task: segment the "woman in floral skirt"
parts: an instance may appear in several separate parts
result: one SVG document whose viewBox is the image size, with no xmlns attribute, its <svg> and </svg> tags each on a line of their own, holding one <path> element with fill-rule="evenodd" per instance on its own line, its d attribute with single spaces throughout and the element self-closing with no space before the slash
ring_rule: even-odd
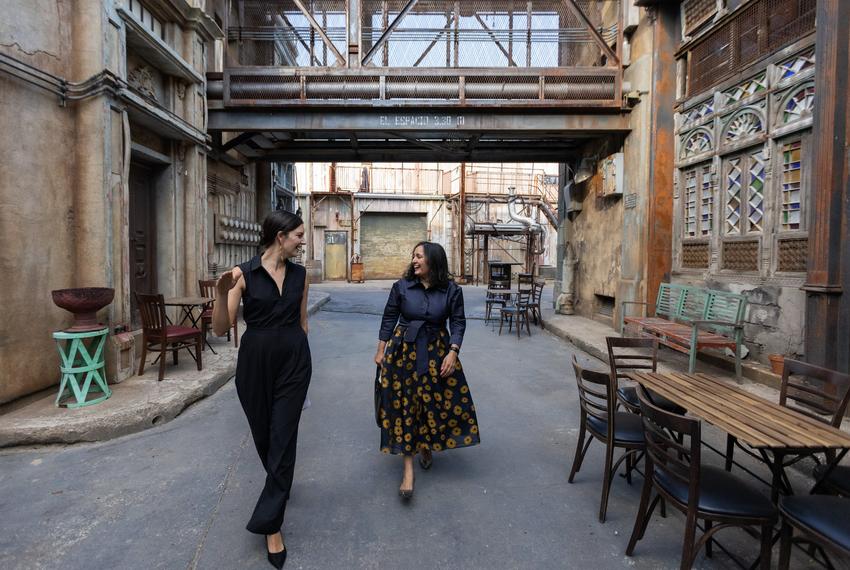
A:
<svg viewBox="0 0 850 570">
<path fill-rule="evenodd" d="M 399 494 L 406 499 L 412 498 L 414 485 L 413 457 L 418 453 L 420 466 L 427 471 L 432 465 L 432 452 L 479 444 L 479 429 L 471 394 L 458 358 L 466 326 L 462 289 L 450 278 L 446 255 L 442 246 L 429 242 L 421 242 L 414 249 L 411 263 L 404 276 L 393 285 L 383 315 L 375 361 L 381 368 L 382 393 L 379 414 L 381 424 L 381 450 L 386 453 L 403 455 L 404 469 Z"/>
</svg>

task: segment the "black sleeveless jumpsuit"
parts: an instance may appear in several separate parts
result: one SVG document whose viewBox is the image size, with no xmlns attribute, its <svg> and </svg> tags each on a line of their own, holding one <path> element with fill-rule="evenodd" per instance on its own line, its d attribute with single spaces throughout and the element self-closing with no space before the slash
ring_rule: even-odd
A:
<svg viewBox="0 0 850 570">
<path fill-rule="evenodd" d="M 244 275 L 243 312 L 247 327 L 240 344 L 235 381 L 238 396 L 248 420 L 257 451 L 267 474 L 265 484 L 246 529 L 256 534 L 274 534 L 281 529 L 292 483 L 296 457 L 297 433 L 302 409 L 311 377 L 311 356 L 307 337 L 301 326 L 301 303 L 305 285 L 305 267 L 287 261 L 282 294 L 274 280 L 262 265 L 260 255 L 239 266 Z"/>
</svg>

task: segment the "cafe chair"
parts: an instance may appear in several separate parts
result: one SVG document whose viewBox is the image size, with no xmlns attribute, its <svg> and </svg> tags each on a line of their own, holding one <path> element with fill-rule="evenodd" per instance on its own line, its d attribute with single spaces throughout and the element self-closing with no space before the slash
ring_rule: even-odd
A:
<svg viewBox="0 0 850 570">
<path fill-rule="evenodd" d="M 511 328 L 515 323 L 518 340 L 520 338 L 523 322 L 530 337 L 531 335 L 529 309 L 529 305 L 531 298 L 531 291 L 528 290 L 524 291 L 517 291 L 516 297 L 516 301 L 512 303 L 510 302 L 506 305 L 500 308 L 500 318 L 499 335 L 501 334 L 504 322 L 508 321 L 508 332 L 511 332 Z"/>
<path fill-rule="evenodd" d="M 541 304 L 542 294 L 545 284 L 543 281 L 537 281 L 533 283 L 531 300 L 528 305 L 529 310 L 534 323 L 542 328 L 545 328 L 541 311 Z"/>
<path fill-rule="evenodd" d="M 152 295 L 135 293 L 139 312 L 142 322 L 142 349 L 138 374 L 142 376 L 144 372 L 147 350 L 159 352 L 159 370 L 158 381 L 163 381 L 167 351 L 172 352 L 173 364 L 178 365 L 178 351 L 184 349 L 188 351 L 197 364 L 197 369 L 202 371 L 202 356 L 203 336 L 201 330 L 197 328 L 173 325 L 169 325 L 166 319 L 164 299 L 162 295 Z"/>
<path fill-rule="evenodd" d="M 211 280 L 198 280 L 199 288 L 201 296 L 215 299 L 217 295 L 216 290 L 216 286 L 217 280 L 213 279 Z M 212 327 L 212 322 L 213 308 L 211 303 L 209 307 L 205 309 L 201 316 L 202 332 L 206 343 L 208 333 Z M 238 349 L 238 319 L 235 319 L 232 326 L 234 346 Z M 226 335 L 229 342 L 231 339 L 231 331 L 229 328 Z"/>
<path fill-rule="evenodd" d="M 701 464 L 701 424 L 699 420 L 669 412 L 656 405 L 642 386 L 637 386 L 641 415 L 643 430 L 646 448 L 645 477 L 640 503 L 626 554 L 632 556 L 638 541 L 644 537 L 651 514 L 661 498 L 685 515 L 685 531 L 680 570 L 692 569 L 696 557 L 704 546 L 707 558 L 712 556 L 712 538 L 718 531 L 731 527 L 760 527 L 760 546 L 759 569 L 769 570 L 774 526 L 778 517 L 777 511 L 770 499 L 748 484 L 722 469 Z M 700 519 L 704 522 L 705 533 L 697 540 L 697 524 Z M 650 500 L 654 490 L 657 496 Z"/>
<path fill-rule="evenodd" d="M 629 412 L 640 413 L 640 408 L 635 385 L 621 385 L 622 380 L 626 379 L 625 373 L 637 371 L 656 372 L 657 368 L 658 340 L 654 338 L 640 337 L 606 337 L 611 375 L 614 380 L 618 399 Z M 673 402 L 657 394 L 652 393 L 653 401 L 659 406 L 668 411 L 679 414 L 684 413 L 684 408 Z"/>
<path fill-rule="evenodd" d="M 492 310 L 495 305 L 500 309 L 508 304 L 511 295 L 510 290 L 511 285 L 510 281 L 498 280 L 490 280 L 486 294 L 485 303 L 485 325 L 491 318 Z M 499 292 L 504 290 L 504 293 Z"/>
<path fill-rule="evenodd" d="M 782 519 L 779 562 L 779 570 L 785 570 L 789 568 L 792 542 L 804 542 L 846 559 L 850 554 L 850 498 L 819 495 L 780 497 L 779 509 Z M 827 557 L 823 564 L 827 568 L 835 568 Z M 794 537 L 795 530 L 798 536 Z"/>
<path fill-rule="evenodd" d="M 568 481 L 572 484 L 575 476 L 579 471 L 590 443 L 595 439 L 605 444 L 605 461 L 602 492 L 599 514 L 599 522 L 605 522 L 611 483 L 621 463 L 625 460 L 628 468 L 626 472 L 627 481 L 631 483 L 631 463 L 644 447 L 644 441 L 640 417 L 636 414 L 616 411 L 616 396 L 611 378 L 607 373 L 583 369 L 573 355 L 572 362 L 579 394 L 580 412 L 580 429 L 574 459 Z M 626 451 L 614 462 L 614 453 L 616 448 L 621 448 Z"/>
<path fill-rule="evenodd" d="M 785 359 L 780 392 L 779 404 L 818 421 L 840 428 L 842 420 L 850 403 L 850 375 L 791 359 Z M 726 470 L 731 471 L 736 447 L 756 459 L 765 461 L 760 455 L 743 446 L 732 435 L 727 435 L 726 458 Z M 785 468 L 807 457 L 812 457 L 817 464 L 822 465 L 820 458 L 815 453 L 795 453 L 782 461 L 782 481 L 786 491 L 790 490 L 790 483 L 784 473 Z M 834 451 L 826 452 L 826 463 L 830 463 L 834 457 Z"/>
</svg>

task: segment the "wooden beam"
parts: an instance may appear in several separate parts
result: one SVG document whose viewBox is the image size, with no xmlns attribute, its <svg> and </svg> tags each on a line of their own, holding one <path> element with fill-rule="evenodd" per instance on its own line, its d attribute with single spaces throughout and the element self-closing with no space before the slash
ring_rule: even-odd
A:
<svg viewBox="0 0 850 570">
<path fill-rule="evenodd" d="M 580 7 L 576 4 L 575 0 L 566 0 L 567 5 L 571 10 L 583 23 L 588 29 L 605 54 L 608 56 L 609 60 L 615 64 L 619 65 L 620 61 L 616 53 L 611 49 Z"/>
<path fill-rule="evenodd" d="M 308 11 L 301 0 L 292 0 L 293 2 L 307 19 L 315 32 L 318 33 L 327 47 L 332 52 L 339 63 L 344 66 L 346 65 L 346 60 L 334 45 L 323 29 L 315 19 L 312 14 Z"/>
<path fill-rule="evenodd" d="M 385 44 L 389 37 L 401 21 L 414 6 L 417 2 L 417 0 L 408 0 L 408 1 L 397 17 L 390 23 L 376 43 L 371 47 L 369 51 L 362 60 L 361 64 L 366 65 L 380 48 Z"/>
</svg>

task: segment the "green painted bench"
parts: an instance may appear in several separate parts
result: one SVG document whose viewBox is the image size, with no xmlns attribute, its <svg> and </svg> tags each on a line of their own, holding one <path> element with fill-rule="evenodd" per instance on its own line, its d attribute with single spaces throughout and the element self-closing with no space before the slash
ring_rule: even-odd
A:
<svg viewBox="0 0 850 570">
<path fill-rule="evenodd" d="M 730 349 L 734 351 L 736 376 L 739 382 L 742 376 L 741 365 L 741 345 L 743 341 L 743 324 L 747 307 L 747 299 L 742 295 L 716 290 L 677 284 L 661 283 L 656 301 L 654 316 L 626 316 L 628 305 L 643 305 L 646 311 L 647 303 L 632 301 L 622 302 L 620 330 L 622 335 L 627 325 L 635 326 L 640 334 L 657 337 L 661 344 L 689 355 L 689 372 L 694 373 L 697 352 L 704 349 Z"/>
</svg>

